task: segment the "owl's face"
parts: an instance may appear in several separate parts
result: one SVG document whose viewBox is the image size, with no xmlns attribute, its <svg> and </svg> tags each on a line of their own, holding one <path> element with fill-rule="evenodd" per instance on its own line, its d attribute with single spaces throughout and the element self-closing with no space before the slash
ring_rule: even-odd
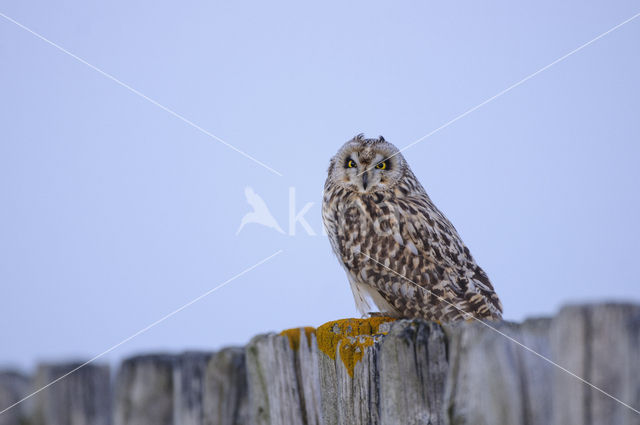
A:
<svg viewBox="0 0 640 425">
<path fill-rule="evenodd" d="M 351 191 L 362 193 L 371 193 L 388 190 L 394 187 L 404 175 L 406 167 L 406 162 L 396 147 L 382 138 L 374 139 L 365 139 L 361 134 L 344 144 L 338 152 L 331 160 L 329 168 L 329 180 L 333 183 Z"/>
</svg>

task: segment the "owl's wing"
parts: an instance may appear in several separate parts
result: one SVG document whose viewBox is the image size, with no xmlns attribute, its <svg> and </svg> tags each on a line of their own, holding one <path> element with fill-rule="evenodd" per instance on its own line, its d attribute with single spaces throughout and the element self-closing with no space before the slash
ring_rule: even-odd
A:
<svg viewBox="0 0 640 425">
<path fill-rule="evenodd" d="M 502 310 L 500 302 L 485 272 L 477 265 L 452 224 L 448 220 L 425 195 L 424 197 L 408 197 L 398 198 L 378 204 L 382 217 L 388 217 L 388 230 L 386 235 L 381 235 L 382 239 L 380 243 L 387 247 L 387 255 L 391 257 L 389 263 L 401 269 L 394 272 L 411 279 L 413 286 L 419 286 L 425 289 L 422 296 L 418 294 L 413 295 L 416 304 L 412 305 L 410 299 L 406 305 L 398 308 L 416 310 L 415 314 L 428 317 L 439 317 L 439 320 L 455 320 L 466 317 L 463 312 L 470 313 L 476 317 L 487 318 L 500 318 Z M 404 302 L 403 297 L 398 298 L 397 290 L 384 284 L 385 288 L 380 293 L 389 301 Z M 384 219 L 380 223 L 380 228 L 385 228 Z"/>
</svg>

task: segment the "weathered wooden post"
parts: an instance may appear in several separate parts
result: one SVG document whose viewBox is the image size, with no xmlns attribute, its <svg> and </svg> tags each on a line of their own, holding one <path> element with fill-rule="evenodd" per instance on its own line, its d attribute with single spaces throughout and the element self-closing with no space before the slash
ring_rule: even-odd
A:
<svg viewBox="0 0 640 425">
<path fill-rule="evenodd" d="M 640 424 L 640 415 L 619 402 L 623 402 L 636 409 L 640 409 L 640 306 L 628 304 L 597 304 L 565 307 L 552 321 L 550 336 L 552 357 L 556 363 L 583 378 L 620 401 L 616 401 L 557 368 L 551 367 L 553 379 L 550 386 L 552 391 L 553 424 L 606 424 L 615 425 Z"/>
<path fill-rule="evenodd" d="M 0 412 L 13 405 L 28 395 L 30 388 L 30 384 L 29 377 L 17 371 L 0 371 Z M 26 402 L 16 406 L 0 415 L 0 425 L 14 425 L 26 422 L 29 412 L 29 405 L 31 404 Z"/>
<path fill-rule="evenodd" d="M 175 356 L 169 355 L 146 355 L 127 359 L 122 364 L 118 372 L 115 384 L 115 402 L 114 425 L 172 425 L 174 417 L 174 372 Z"/>
<path fill-rule="evenodd" d="M 446 348 L 443 331 L 436 325 L 420 321 L 394 322 L 387 318 L 349 319 L 328 323 L 317 329 L 305 328 L 288 330 L 279 335 L 269 334 L 255 337 L 247 346 L 251 424 L 366 424 L 389 423 L 434 424 L 445 423 L 442 416 L 444 387 L 447 369 Z"/>
<path fill-rule="evenodd" d="M 176 357 L 174 368 L 174 424 L 189 425 L 202 425 L 204 418 L 204 412 L 203 403 L 205 375 L 207 364 L 212 355 L 210 352 L 186 352 Z"/>
<path fill-rule="evenodd" d="M 39 393 L 33 397 L 34 410 L 33 415 L 29 424 L 38 425 L 111 425 L 112 398 L 109 366 L 94 363 L 82 367 Z M 41 364 L 38 368 L 33 383 L 33 391 L 41 388 L 77 368 L 83 363 L 67 363 L 63 364 Z"/>
<path fill-rule="evenodd" d="M 209 358 L 204 374 L 203 415 L 203 425 L 249 425 L 248 410 L 247 377 L 245 362 L 245 348 L 235 347 L 221 350 Z"/>
</svg>

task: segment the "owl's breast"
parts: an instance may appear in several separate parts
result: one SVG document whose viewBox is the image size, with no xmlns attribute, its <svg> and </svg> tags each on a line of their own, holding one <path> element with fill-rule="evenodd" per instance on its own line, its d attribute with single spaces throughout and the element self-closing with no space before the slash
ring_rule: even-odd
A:
<svg viewBox="0 0 640 425">
<path fill-rule="evenodd" d="M 359 196 L 336 196 L 326 198 L 323 207 L 323 217 L 329 238 L 334 251 L 348 271 L 355 277 L 362 280 L 366 273 L 366 268 L 371 265 L 367 256 L 387 258 L 396 255 L 400 247 L 396 240 L 400 232 L 400 221 L 380 197 L 375 195 Z"/>
</svg>

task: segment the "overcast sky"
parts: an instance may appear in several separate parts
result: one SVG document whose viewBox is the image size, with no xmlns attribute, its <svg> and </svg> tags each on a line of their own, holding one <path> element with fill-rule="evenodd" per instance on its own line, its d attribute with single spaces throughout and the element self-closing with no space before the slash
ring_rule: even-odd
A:
<svg viewBox="0 0 640 425">
<path fill-rule="evenodd" d="M 140 352 L 210 349 L 247 342 L 253 335 L 358 315 L 346 278 L 321 231 L 321 196 L 329 158 L 355 133 L 383 137 L 402 148 L 639 12 L 638 2 L 477 1 L 439 2 L 238 2 L 94 1 L 90 0 L 2 2 L 1 12 L 282 174 L 281 177 L 0 16 L 0 365 L 32 367 L 36 361 L 91 357 L 280 250 L 284 251 L 104 357 L 111 361 Z M 487 271 L 504 305 L 506 320 L 551 314 L 565 303 L 611 300 L 639 301 L 638 252 L 640 205 L 640 119 L 640 17 L 600 39 L 407 150 L 404 155 L 436 204 L 452 221 L 480 265 Z M 252 210 L 245 198 L 246 186 L 263 199 L 284 232 L 249 223 L 236 235 L 243 215 Z M 296 214 L 312 202 L 304 216 L 315 236 L 298 222 L 290 233 L 290 201 Z"/>
</svg>

